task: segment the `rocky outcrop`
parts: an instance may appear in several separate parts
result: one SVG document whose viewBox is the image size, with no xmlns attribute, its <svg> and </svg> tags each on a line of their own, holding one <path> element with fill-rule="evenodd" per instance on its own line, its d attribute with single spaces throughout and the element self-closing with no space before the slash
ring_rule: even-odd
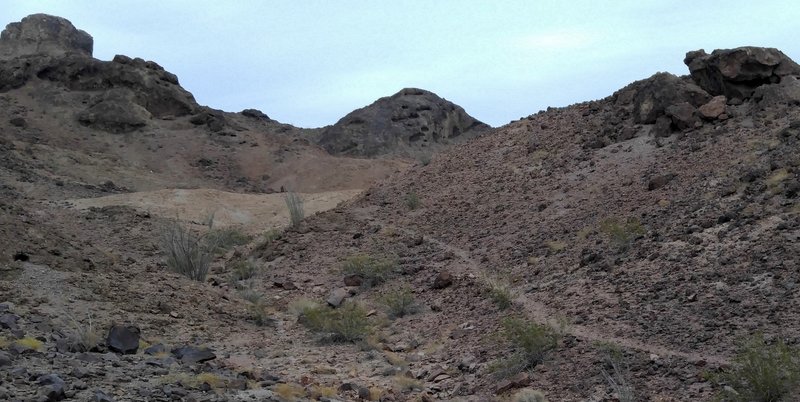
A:
<svg viewBox="0 0 800 402">
<path fill-rule="evenodd" d="M 73 91 L 82 91 L 91 95 L 85 110 L 76 113 L 76 120 L 90 127 L 115 133 L 132 131 L 145 126 L 151 118 L 165 118 L 193 114 L 200 109 L 191 93 L 181 87 L 176 76 L 154 62 L 120 55 L 114 57 L 113 61 L 100 61 L 92 57 L 92 37 L 77 29 L 68 21 L 62 18 L 41 14 L 25 17 L 21 22 L 9 24 L 0 37 L 0 93 L 22 87 L 30 82 L 46 81 Z"/>
<path fill-rule="evenodd" d="M 421 150 L 445 143 L 470 138 L 490 128 L 490 127 L 467 114 L 464 109 L 428 91 L 414 88 L 406 88 L 394 95 L 380 99 L 368 106 L 351 112 L 332 126 L 324 130 L 317 142 L 332 154 L 369 157 L 385 154 L 413 155 Z"/>
<path fill-rule="evenodd" d="M 703 50 L 690 51 L 686 55 L 684 62 L 689 68 L 692 79 L 707 92 L 713 95 L 724 95 L 729 98 L 737 98 L 741 100 L 749 98 L 757 88 L 763 85 L 780 83 L 785 77 L 792 76 L 796 77 L 800 76 L 800 66 L 779 50 L 772 48 L 748 47 L 741 47 L 733 49 L 721 49 L 715 50 L 709 55 Z"/>
<path fill-rule="evenodd" d="M 666 115 L 670 106 L 686 103 L 693 107 L 699 107 L 712 98 L 706 91 L 693 83 L 669 73 L 657 73 L 641 83 L 633 98 L 633 117 L 635 123 L 651 124 L 656 122 L 658 117 Z"/>
<path fill-rule="evenodd" d="M 35 14 L 23 18 L 20 22 L 10 23 L 0 35 L 0 59 L 14 58 L 18 56 L 47 54 L 53 56 L 75 53 L 91 57 L 93 50 L 93 39 L 89 34 L 74 27 L 72 23 L 64 18 L 43 14 Z"/>
</svg>

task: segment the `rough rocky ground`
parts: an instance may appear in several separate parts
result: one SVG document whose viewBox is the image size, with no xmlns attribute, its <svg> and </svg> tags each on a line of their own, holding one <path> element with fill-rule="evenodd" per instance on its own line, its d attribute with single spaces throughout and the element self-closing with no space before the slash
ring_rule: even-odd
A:
<svg viewBox="0 0 800 402">
<path fill-rule="evenodd" d="M 298 227 L 257 237 L 216 256 L 208 280 L 198 283 L 168 271 L 158 240 L 168 219 L 142 207 L 147 198 L 126 192 L 167 189 L 170 183 L 199 183 L 197 187 L 237 191 L 237 169 L 220 169 L 210 178 L 178 162 L 173 166 L 138 149 L 151 138 L 69 128 L 74 119 L 58 119 L 57 107 L 25 94 L 51 85 L 37 81 L 3 93 L 4 103 L 27 102 L 23 123 L 14 108 L 3 108 L 0 173 L 0 400 L 200 400 L 505 400 L 522 386 L 542 390 L 551 401 L 614 401 L 620 398 L 603 376 L 605 343 L 619 346 L 627 369 L 625 373 L 639 400 L 670 401 L 711 400 L 719 389 L 708 377 L 729 365 L 737 338 L 760 330 L 769 338 L 798 344 L 799 176 L 800 115 L 796 64 L 770 49 L 743 48 L 709 55 L 692 52 L 687 59 L 691 72 L 706 71 L 697 79 L 660 74 L 634 83 L 606 99 L 541 112 L 450 149 L 370 187 L 362 195 L 327 212 L 308 217 Z M 520 315 L 561 328 L 563 336 L 547 359 L 526 375 L 510 381 L 496 378 L 489 368 L 513 350 L 499 338 L 502 317 Z M 298 321 L 297 306 L 312 301 L 323 303 L 338 291 L 369 309 L 374 334 L 357 344 L 325 344 Z M 347 286 L 340 268 L 347 258 L 357 253 L 389 257 L 398 263 L 388 282 L 371 288 Z M 187 162 L 219 147 L 234 161 L 247 147 L 209 140 L 189 128 L 181 147 L 154 128 L 152 134 Z M 418 313 L 390 321 L 379 300 L 390 292 L 408 286 L 421 308 Z M 105 335 L 135 325 L 141 340 L 131 355 L 117 352 L 122 337 Z M 490 283 L 508 283 L 515 298 L 511 307 L 503 310 L 490 298 Z M 234 279 L 236 263 L 250 258 L 259 269 L 251 280 Z M 97 346 L 83 351 L 75 341 L 93 331 L 101 337 Z M 189 116 L 149 124 L 195 126 Z M 76 199 L 86 208 L 74 208 L 63 201 Z M 102 176 L 109 166 L 126 167 Z M 187 139 L 200 137 L 204 149 Z M 162 205 L 166 215 L 177 205 Z M 152 177 L 149 167 L 162 166 Z"/>
</svg>

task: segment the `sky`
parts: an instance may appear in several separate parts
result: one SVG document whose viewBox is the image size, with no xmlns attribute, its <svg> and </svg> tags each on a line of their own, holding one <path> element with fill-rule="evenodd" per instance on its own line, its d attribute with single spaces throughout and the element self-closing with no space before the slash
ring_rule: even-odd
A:
<svg viewBox="0 0 800 402">
<path fill-rule="evenodd" d="M 46 13 L 63 17 L 94 37 L 94 57 L 106 61 L 119 54 L 155 61 L 178 76 L 182 86 L 193 93 L 198 103 L 231 112 L 257 108 L 276 120 L 302 127 L 320 127 L 334 123 L 348 113 L 407 87 L 425 88 L 463 107 L 469 114 L 495 127 L 545 109 L 606 97 L 631 82 L 664 70 L 679 75 L 689 73 L 682 61 L 687 51 L 745 46 L 775 47 L 800 62 L 799 24 L 800 4 L 797 0 L 699 1 L 604 0 L 580 1 L 361 0 L 214 1 L 152 0 L 75 1 L 0 0 L 0 25 L 17 21 L 29 14 Z"/>
</svg>

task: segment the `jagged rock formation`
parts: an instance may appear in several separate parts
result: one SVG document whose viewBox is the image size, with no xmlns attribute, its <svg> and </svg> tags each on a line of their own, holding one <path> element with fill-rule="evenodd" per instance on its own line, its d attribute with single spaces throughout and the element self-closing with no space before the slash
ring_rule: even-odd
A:
<svg viewBox="0 0 800 402">
<path fill-rule="evenodd" d="M 441 98 L 432 92 L 414 88 L 406 88 L 391 96 L 382 98 L 368 106 L 351 112 L 332 126 L 325 129 L 317 142 L 332 154 L 370 157 L 387 154 L 397 154 L 409 156 L 426 151 L 439 145 L 470 138 L 491 128 L 467 114 L 461 107 Z"/>
<path fill-rule="evenodd" d="M 129 132 L 146 125 L 150 119 L 180 116 L 195 113 L 199 108 L 192 95 L 181 87 L 176 76 L 166 71 L 155 62 L 119 55 L 109 62 L 92 58 L 93 40 L 89 34 L 77 29 L 68 21 L 62 18 L 43 14 L 36 14 L 24 18 L 21 22 L 9 24 L 0 36 L 0 92 L 21 87 L 31 80 L 42 80 L 73 91 L 79 91 L 89 96 L 85 101 L 86 109 L 77 113 L 75 118 L 84 125 L 111 132 Z"/>
</svg>

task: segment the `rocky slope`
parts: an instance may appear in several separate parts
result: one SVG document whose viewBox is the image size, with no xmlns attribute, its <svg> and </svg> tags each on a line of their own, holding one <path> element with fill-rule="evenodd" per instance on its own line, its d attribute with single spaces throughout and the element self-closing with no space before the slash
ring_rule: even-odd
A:
<svg viewBox="0 0 800 402">
<path fill-rule="evenodd" d="M 377 183 L 356 200 L 305 219 L 300 225 L 235 246 L 214 258 L 207 281 L 197 282 L 168 271 L 159 242 L 168 220 L 124 205 L 70 209 L 62 200 L 128 191 L 123 186 L 138 189 L 187 182 L 231 190 L 249 149 L 274 147 L 279 126 L 253 111 L 240 115 L 199 108 L 175 118 L 152 111 L 147 90 L 128 89 L 127 105 L 138 105 L 146 125 L 111 133 L 78 117 L 104 99 L 104 92 L 87 86 L 87 73 L 50 75 L 13 59 L 0 61 L 0 69 L 19 72 L 25 84 L 3 94 L 0 179 L 0 400 L 226 401 L 347 400 L 422 401 L 440 400 L 503 401 L 522 387 L 538 388 L 552 401 L 616 401 L 624 398 L 606 376 L 628 383 L 639 401 L 711 401 L 724 385 L 712 382 L 713 375 L 730 367 L 738 338 L 758 331 L 796 346 L 800 329 L 798 284 L 800 160 L 800 69 L 776 49 L 740 48 L 686 54 L 691 77 L 661 73 L 631 84 L 605 99 L 540 112 L 437 154 L 431 161 Z M 42 32 L 40 26 L 73 33 L 53 41 L 63 54 L 30 55 L 30 64 L 67 71 L 46 59 L 79 60 L 109 74 L 131 74 L 137 85 L 156 85 L 193 105 L 160 69 L 120 58 L 113 67 L 87 60 L 85 38 L 60 21 L 38 16 L 32 30 L 14 25 L 8 32 Z M 502 319 L 520 316 L 558 329 L 562 336 L 547 357 L 527 373 L 499 379 L 495 368 L 516 350 L 503 339 Z M 357 343 L 325 343 L 304 325 L 309 316 L 296 313 L 312 303 L 346 306 L 353 301 L 364 305 L 372 332 Z M 343 263 L 360 254 L 389 260 L 387 280 L 372 287 L 357 286 L 364 276 L 343 274 Z M 413 295 L 417 313 L 395 318 L 384 302 L 398 290 Z M 224 156 L 232 168 L 207 176 L 186 162 L 210 155 Z M 280 145 L 298 147 L 283 155 L 288 160 L 307 148 L 288 137 Z M 257 269 L 246 279 L 240 267 L 249 260 Z M 98 173 L 119 165 L 127 168 L 111 171 L 112 184 Z M 617 355 L 618 373 L 609 364 L 609 349 Z M 64 43 L 84 43 L 65 50 Z"/>
<path fill-rule="evenodd" d="M 324 129 L 317 140 L 327 151 L 335 155 L 364 156 L 371 157 L 389 154 L 415 157 L 422 155 L 430 156 L 433 151 L 441 149 L 443 145 L 462 142 L 489 130 L 489 126 L 475 119 L 466 113 L 464 109 L 442 98 L 431 92 L 415 88 L 406 88 L 393 95 L 379 99 L 369 106 L 353 111 L 331 126 Z"/>
</svg>

